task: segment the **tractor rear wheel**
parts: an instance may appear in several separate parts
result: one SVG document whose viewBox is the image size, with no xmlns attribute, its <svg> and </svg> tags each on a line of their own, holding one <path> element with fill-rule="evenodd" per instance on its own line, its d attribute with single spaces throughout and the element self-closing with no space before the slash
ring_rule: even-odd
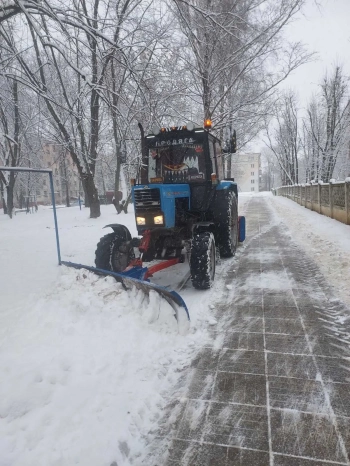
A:
<svg viewBox="0 0 350 466">
<path fill-rule="evenodd" d="M 131 243 L 125 241 L 125 237 L 118 233 L 114 232 L 102 237 L 97 245 L 95 253 L 95 264 L 97 268 L 117 272 L 121 272 L 126 269 L 126 268 L 134 257 L 133 249 L 130 244 Z"/>
<path fill-rule="evenodd" d="M 213 234 L 209 232 L 202 232 L 194 236 L 192 240 L 191 250 L 190 265 L 191 280 L 194 288 L 199 289 L 207 289 L 211 287 L 213 283 L 215 275 L 216 257 L 215 239 Z"/>
<path fill-rule="evenodd" d="M 215 220 L 217 223 L 217 230 L 220 253 L 221 257 L 230 257 L 234 256 L 238 242 L 238 209 L 236 196 L 233 191 L 225 191 L 216 204 L 216 210 L 214 214 Z"/>
</svg>

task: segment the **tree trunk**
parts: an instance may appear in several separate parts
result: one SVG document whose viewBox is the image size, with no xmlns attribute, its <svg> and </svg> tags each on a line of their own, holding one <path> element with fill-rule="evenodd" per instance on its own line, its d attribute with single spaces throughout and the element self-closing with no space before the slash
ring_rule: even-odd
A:
<svg viewBox="0 0 350 466">
<path fill-rule="evenodd" d="M 10 179 L 9 183 L 6 187 L 7 193 L 7 212 L 10 218 L 12 219 L 13 211 L 13 199 L 14 187 L 15 181 L 13 172 L 10 172 Z"/>
<path fill-rule="evenodd" d="M 69 186 L 67 182 L 66 183 L 66 207 L 70 207 L 70 201 L 69 190 Z"/>
<path fill-rule="evenodd" d="M 70 207 L 70 203 L 69 188 L 69 176 L 67 168 L 66 161 L 65 157 L 63 155 L 63 161 L 62 159 L 63 165 L 64 176 L 65 182 L 65 191 L 66 203 L 66 207 Z"/>
<path fill-rule="evenodd" d="M 120 155 L 120 144 L 119 144 L 116 139 L 116 168 L 115 173 L 114 192 L 114 196 L 116 200 L 118 199 L 118 195 L 120 182 L 120 174 L 121 170 Z"/>
<path fill-rule="evenodd" d="M 82 181 L 82 187 L 84 192 L 84 206 L 88 208 L 90 208 L 90 203 L 88 197 L 87 191 L 86 190 L 86 186 L 84 182 Z M 84 175 L 82 175 L 81 177 L 81 181 L 82 180 Z"/>
<path fill-rule="evenodd" d="M 5 184 L 1 178 L 2 173 L 0 171 L 0 192 L 3 208 L 3 212 L 6 216 L 7 212 L 7 204 L 6 202 L 4 188 Z"/>
<path fill-rule="evenodd" d="M 207 119 L 211 119 L 210 104 L 210 89 L 208 81 L 208 72 L 204 72 L 202 77 L 203 93 L 203 100 L 204 118 Z"/>
<path fill-rule="evenodd" d="M 123 209 L 126 215 L 128 212 L 128 206 L 131 201 L 132 197 L 132 191 L 130 191 L 124 204 Z"/>
<path fill-rule="evenodd" d="M 82 178 L 82 182 L 85 195 L 85 205 L 86 207 L 88 202 L 90 209 L 90 218 L 97 218 L 101 215 L 100 208 L 100 204 L 97 189 L 95 185 L 93 176 L 90 172 L 90 174 L 84 174 Z"/>
</svg>

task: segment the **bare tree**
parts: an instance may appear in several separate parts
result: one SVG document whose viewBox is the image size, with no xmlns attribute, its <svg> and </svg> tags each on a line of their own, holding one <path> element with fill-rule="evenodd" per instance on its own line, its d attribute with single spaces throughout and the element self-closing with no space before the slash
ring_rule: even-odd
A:
<svg viewBox="0 0 350 466">
<path fill-rule="evenodd" d="M 297 99 L 292 91 L 288 91 L 282 95 L 280 99 L 276 104 L 274 110 L 274 117 L 272 123 L 274 129 L 268 129 L 271 124 L 271 120 L 266 128 L 267 140 L 268 138 L 267 146 L 272 151 L 275 156 L 279 166 L 283 185 L 299 183 L 299 161 L 301 145 L 300 141 L 299 126 Z"/>
<path fill-rule="evenodd" d="M 3 139 L 0 143 L 0 155 L 1 165 L 11 167 L 16 167 L 20 165 L 21 157 L 21 145 L 20 141 L 21 135 L 21 125 L 18 82 L 15 80 L 6 80 L 6 84 L 9 91 L 7 102 L 6 103 L 4 97 L 0 98 L 0 125 L 3 135 Z M 7 213 L 12 219 L 12 213 L 14 205 L 14 191 L 16 176 L 14 172 L 0 172 L 0 179 L 6 190 L 6 196 L 3 197 L 4 209 L 4 213 Z"/>
<path fill-rule="evenodd" d="M 27 10 L 23 10 L 30 32 L 36 63 L 35 67 L 31 57 L 18 48 L 15 40 L 5 28 L 1 28 L 2 37 L 19 65 L 23 82 L 34 90 L 46 104 L 48 113 L 47 117 L 54 135 L 60 138 L 61 142 L 71 155 L 80 175 L 85 193 L 85 198 L 90 207 L 90 217 L 96 217 L 100 215 L 99 199 L 94 179 L 97 161 L 99 157 L 101 129 L 106 126 L 103 120 L 103 106 L 108 104 L 105 93 L 106 89 L 106 75 L 112 63 L 112 71 L 116 75 L 115 67 L 130 70 L 130 65 L 124 52 L 119 42 L 122 35 L 124 42 L 131 31 L 125 27 L 122 31 L 123 24 L 129 13 L 135 11 L 142 0 L 126 0 L 119 2 L 115 10 L 112 4 L 102 4 L 102 0 L 82 0 L 77 3 L 73 2 L 67 16 L 61 21 L 67 6 L 57 2 L 51 11 L 37 11 L 35 15 Z M 112 87 L 111 93 L 118 100 L 117 89 Z M 12 76 L 11 72 L 7 72 L 7 76 Z M 134 74 L 129 72 L 133 79 Z"/>
<path fill-rule="evenodd" d="M 350 106 L 347 94 L 348 88 L 347 83 L 340 66 L 336 66 L 330 76 L 326 75 L 323 80 L 320 93 L 310 103 L 307 109 L 307 118 L 305 124 L 307 147 L 307 152 L 310 166 L 311 176 L 321 180 L 327 182 L 332 178 L 337 161 L 342 151 L 346 150 L 344 136 L 346 135 L 349 122 L 349 112 Z"/>
<path fill-rule="evenodd" d="M 262 158 L 262 162 L 261 164 L 262 172 L 260 190 L 263 191 L 269 191 L 276 186 L 280 186 L 280 170 L 274 153 L 268 147 L 264 147 L 261 154 Z"/>
<path fill-rule="evenodd" d="M 197 86 L 198 95 L 201 99 L 204 117 L 213 119 L 217 130 L 226 130 L 232 134 L 232 125 L 239 126 L 240 146 L 251 139 L 261 130 L 264 118 L 269 110 L 273 93 L 277 85 L 288 76 L 290 72 L 310 59 L 311 55 L 305 52 L 300 43 L 281 45 L 281 33 L 284 27 L 301 8 L 304 0 L 253 0 L 249 1 L 241 0 L 233 2 L 226 0 L 175 0 L 179 21 L 193 54 L 192 62 L 188 57 L 189 65 L 193 71 L 193 79 Z M 276 64 L 273 71 L 269 63 L 273 60 Z"/>
</svg>

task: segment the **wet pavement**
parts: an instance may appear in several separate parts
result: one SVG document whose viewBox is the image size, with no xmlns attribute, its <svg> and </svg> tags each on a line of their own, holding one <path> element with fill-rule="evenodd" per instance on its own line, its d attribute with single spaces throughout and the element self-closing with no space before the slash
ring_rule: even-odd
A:
<svg viewBox="0 0 350 466">
<path fill-rule="evenodd" d="M 184 374 L 176 396 L 170 401 L 151 453 L 146 462 L 147 466 L 305 466 L 350 465 L 350 322 L 343 317 L 350 314 L 344 305 L 332 295 L 332 291 L 314 263 L 293 241 L 288 230 L 274 221 L 268 198 L 257 197 L 251 199 L 246 212 L 248 232 L 245 248 L 227 269 L 224 279 L 232 288 L 221 301 L 216 303 L 218 326 L 214 331 L 212 343 L 202 348 L 191 368 Z"/>
</svg>

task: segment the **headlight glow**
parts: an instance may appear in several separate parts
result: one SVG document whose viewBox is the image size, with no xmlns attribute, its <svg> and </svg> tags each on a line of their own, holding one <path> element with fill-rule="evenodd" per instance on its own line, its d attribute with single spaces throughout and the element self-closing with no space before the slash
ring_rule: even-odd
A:
<svg viewBox="0 0 350 466">
<path fill-rule="evenodd" d="M 136 217 L 136 221 L 137 225 L 145 225 L 146 223 L 146 219 L 143 217 Z"/>
<path fill-rule="evenodd" d="M 163 215 L 158 215 L 160 216 L 155 216 L 154 219 L 154 224 L 159 225 L 163 224 Z"/>
</svg>

